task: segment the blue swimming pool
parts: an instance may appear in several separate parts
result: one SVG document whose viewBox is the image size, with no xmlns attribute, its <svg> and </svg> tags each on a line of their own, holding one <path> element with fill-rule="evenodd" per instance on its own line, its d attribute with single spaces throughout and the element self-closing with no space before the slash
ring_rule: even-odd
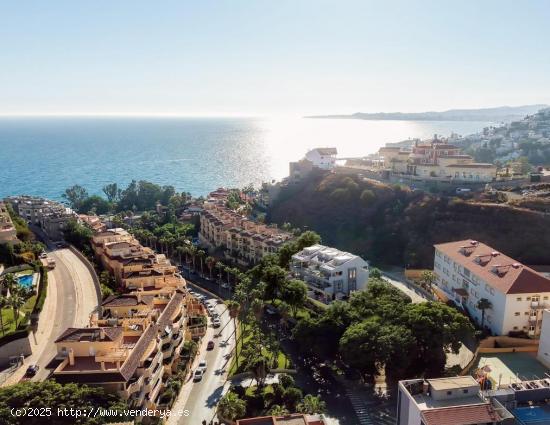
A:
<svg viewBox="0 0 550 425">
<path fill-rule="evenodd" d="M 20 285 L 25 287 L 27 288 L 31 288 L 33 283 L 33 275 L 23 275 L 18 277 L 18 281 Z"/>
<path fill-rule="evenodd" d="M 546 425 L 550 424 L 550 407 L 546 406 L 535 406 L 531 407 L 525 407 L 513 409 L 512 412 L 520 424 L 525 425 Z"/>
</svg>

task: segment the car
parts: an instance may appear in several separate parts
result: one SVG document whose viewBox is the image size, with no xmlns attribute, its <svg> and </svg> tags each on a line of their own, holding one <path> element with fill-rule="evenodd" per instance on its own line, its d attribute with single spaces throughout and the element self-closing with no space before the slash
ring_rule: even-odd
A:
<svg viewBox="0 0 550 425">
<path fill-rule="evenodd" d="M 213 350 L 215 346 L 215 345 L 214 341 L 209 341 L 207 344 L 207 350 Z"/>
<path fill-rule="evenodd" d="M 197 368 L 201 370 L 206 371 L 207 367 L 207 361 L 204 359 L 202 359 L 199 363 L 199 364 Z"/>
<path fill-rule="evenodd" d="M 44 252 L 40 254 L 40 258 L 45 259 L 49 256 L 48 255 L 46 252 Z"/>
<path fill-rule="evenodd" d="M 31 364 L 27 369 L 25 373 L 25 376 L 30 377 L 32 377 L 36 375 L 39 369 L 39 366 L 35 364 Z"/>
<path fill-rule="evenodd" d="M 213 323 L 213 327 L 216 328 L 220 327 L 221 326 L 221 322 L 219 318 L 214 318 L 213 322 L 211 323 Z"/>
<path fill-rule="evenodd" d="M 205 371 L 202 369 L 197 369 L 194 374 L 193 377 L 193 381 L 198 382 L 196 381 L 201 381 L 204 375 Z"/>
<path fill-rule="evenodd" d="M 471 192 L 471 189 L 469 188 L 457 188 L 456 190 L 456 194 L 467 193 Z"/>
</svg>

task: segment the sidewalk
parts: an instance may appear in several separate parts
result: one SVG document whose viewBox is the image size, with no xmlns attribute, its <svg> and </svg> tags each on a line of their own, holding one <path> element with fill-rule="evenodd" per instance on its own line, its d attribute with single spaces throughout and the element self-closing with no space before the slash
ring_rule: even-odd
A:
<svg viewBox="0 0 550 425">
<path fill-rule="evenodd" d="M 57 294 L 57 284 L 54 276 L 52 272 L 48 272 L 48 284 L 47 295 L 41 312 L 39 317 L 37 331 L 29 334 L 29 339 L 32 349 L 32 354 L 26 358 L 21 366 L 14 370 L 10 371 L 10 375 L 0 386 L 7 386 L 12 385 L 20 381 L 24 376 L 27 367 L 32 364 L 36 363 L 47 349 L 47 344 L 53 337 L 53 333 L 55 322 L 53 319 L 55 317 Z"/>
</svg>

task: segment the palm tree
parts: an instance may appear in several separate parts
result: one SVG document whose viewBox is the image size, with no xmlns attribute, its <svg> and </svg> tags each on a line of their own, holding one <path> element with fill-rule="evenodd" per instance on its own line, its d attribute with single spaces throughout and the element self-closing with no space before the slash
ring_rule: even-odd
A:
<svg viewBox="0 0 550 425">
<path fill-rule="evenodd" d="M 3 336 L 5 332 L 4 329 L 3 317 L 2 312 L 3 308 L 7 306 L 7 297 L 4 296 L 0 294 L 0 326 L 2 330 L 2 334 Z"/>
<path fill-rule="evenodd" d="M 201 275 L 204 275 L 204 260 L 206 256 L 206 252 L 204 250 L 200 249 L 198 250 L 197 251 L 197 256 L 199 257 L 200 263 L 200 269 Z"/>
<path fill-rule="evenodd" d="M 240 311 L 240 304 L 236 301 L 230 300 L 226 302 L 230 318 L 233 319 L 234 325 L 235 350 L 236 366 L 238 369 L 238 357 L 239 355 L 238 350 L 238 346 L 237 325 L 236 321 Z"/>
<path fill-rule="evenodd" d="M 482 330 L 484 328 L 485 310 L 490 309 L 492 308 L 492 304 L 489 300 L 485 298 L 481 298 L 477 303 L 476 306 L 482 313 L 481 326 Z"/>
<path fill-rule="evenodd" d="M 284 406 L 276 404 L 275 405 L 274 403 L 268 412 L 269 415 L 276 416 L 284 416 L 289 414 L 289 410 Z"/>
<path fill-rule="evenodd" d="M 221 418 L 233 421 L 244 416 L 246 412 L 246 402 L 238 397 L 238 395 L 232 392 L 228 392 L 220 401 L 217 408 L 218 413 Z"/>
<path fill-rule="evenodd" d="M 212 272 L 213 268 L 217 265 L 217 261 L 214 257 L 210 256 L 207 256 L 205 260 L 207 266 L 209 270 L 209 276 L 211 280 L 212 278 Z"/>
<path fill-rule="evenodd" d="M 25 304 L 25 291 L 21 287 L 17 286 L 10 289 L 10 295 L 8 299 L 8 304 L 12 307 L 15 326 L 17 328 L 18 324 L 19 312 L 20 308 Z"/>
<path fill-rule="evenodd" d="M 290 305 L 285 302 L 281 302 L 278 306 L 277 308 L 278 312 L 281 317 L 281 320 L 285 329 L 286 329 L 287 322 L 291 314 L 291 309 Z"/>
<path fill-rule="evenodd" d="M 260 320 L 262 316 L 264 307 L 264 301 L 258 298 L 254 298 L 256 299 L 253 299 L 251 304 L 251 308 L 257 320 Z"/>
<path fill-rule="evenodd" d="M 198 252 L 197 248 L 193 245 L 191 245 L 188 247 L 188 251 L 191 256 L 192 262 L 192 268 L 195 273 L 196 270 L 196 257 Z"/>
<path fill-rule="evenodd" d="M 303 399 L 297 406 L 297 411 L 300 413 L 313 415 L 318 414 L 324 413 L 326 409 L 326 405 L 324 401 L 322 401 L 319 397 L 308 394 Z"/>
</svg>

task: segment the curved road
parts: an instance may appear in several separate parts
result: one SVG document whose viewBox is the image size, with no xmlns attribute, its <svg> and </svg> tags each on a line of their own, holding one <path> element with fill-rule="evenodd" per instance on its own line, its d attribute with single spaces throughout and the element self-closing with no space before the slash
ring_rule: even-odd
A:
<svg viewBox="0 0 550 425">
<path fill-rule="evenodd" d="M 85 264 L 68 248 L 49 250 L 48 255 L 55 260 L 56 266 L 53 271 L 48 272 L 48 290 L 43 309 L 40 316 L 36 333 L 30 335 L 33 350 L 33 354 L 25 359 L 24 365 L 14 372 L 3 385 L 14 384 L 22 378 L 28 365 L 33 364 L 38 364 L 40 368 L 38 373 L 31 380 L 40 381 L 46 379 L 51 372 L 47 367 L 56 354 L 56 348 L 54 342 L 61 333 L 70 327 L 86 326 L 89 322 L 90 315 L 97 306 L 99 302 L 92 277 Z"/>
</svg>

